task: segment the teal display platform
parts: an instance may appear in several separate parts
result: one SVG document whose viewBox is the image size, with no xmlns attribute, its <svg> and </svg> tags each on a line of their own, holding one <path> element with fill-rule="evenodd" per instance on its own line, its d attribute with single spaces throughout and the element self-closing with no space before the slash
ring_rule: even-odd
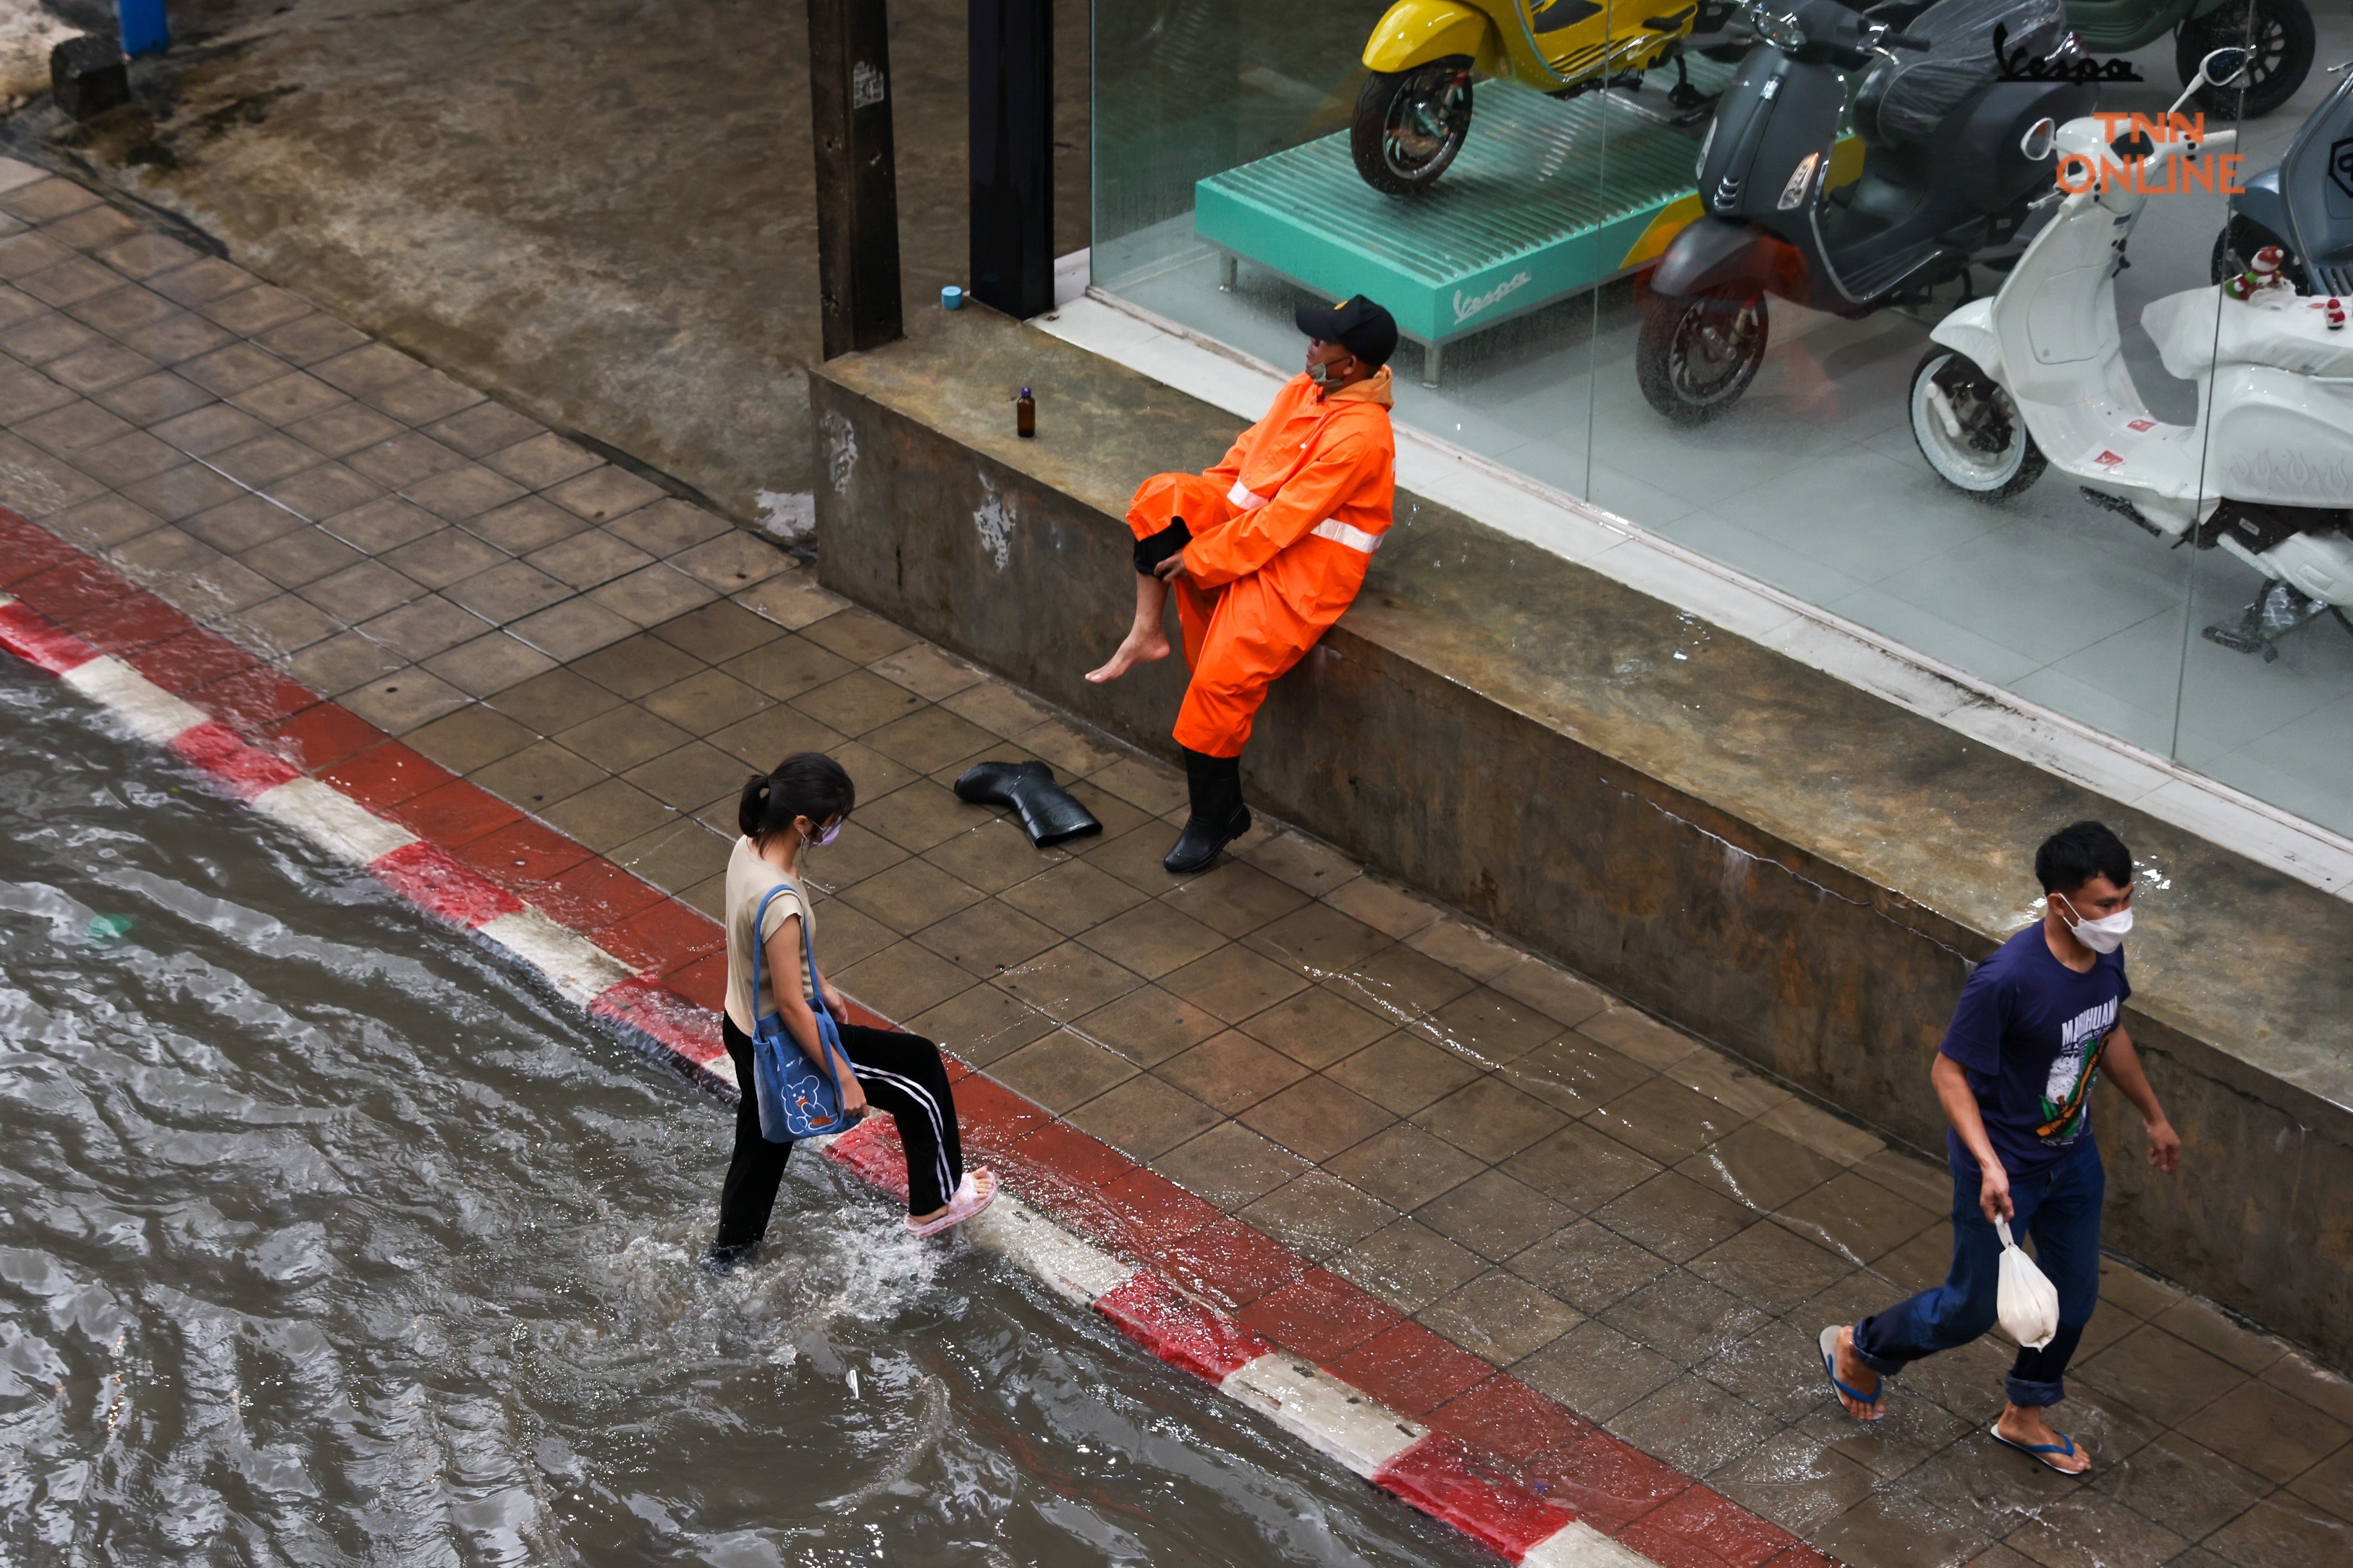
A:
<svg viewBox="0 0 2353 1568">
<path fill-rule="evenodd" d="M 1436 385 L 1443 343 L 1530 312 L 1647 262 L 1698 208 L 1692 188 L 1701 126 L 1679 129 L 1663 121 L 1664 91 L 1644 89 L 1651 110 L 1608 90 L 1561 101 L 1503 80 L 1478 84 L 1471 131 L 1454 163 L 1427 193 L 1398 198 L 1371 190 L 1356 173 L 1344 131 L 1197 182 L 1195 230 L 1212 245 L 1334 298 L 1365 292 L 1392 310 L 1404 335 L 1427 346 L 1424 381 Z M 1694 58 L 1690 79 L 1703 91 L 1718 91 L 1735 68 Z"/>
</svg>

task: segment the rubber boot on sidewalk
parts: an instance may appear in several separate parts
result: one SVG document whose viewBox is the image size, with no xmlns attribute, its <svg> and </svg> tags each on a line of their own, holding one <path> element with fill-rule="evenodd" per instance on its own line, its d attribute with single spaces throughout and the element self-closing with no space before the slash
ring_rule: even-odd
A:
<svg viewBox="0 0 2353 1568">
<path fill-rule="evenodd" d="M 1191 813 L 1177 842 L 1164 860 L 1164 868 L 1174 874 L 1189 874 L 1208 868 L 1225 846 L 1249 829 L 1252 818 L 1242 799 L 1239 775 L 1239 757 L 1219 758 L 1186 749 L 1185 754 Z"/>
</svg>

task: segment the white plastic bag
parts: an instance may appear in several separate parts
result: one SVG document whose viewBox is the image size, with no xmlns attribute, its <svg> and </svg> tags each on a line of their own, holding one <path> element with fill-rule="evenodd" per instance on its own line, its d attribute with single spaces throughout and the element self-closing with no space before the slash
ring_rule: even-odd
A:
<svg viewBox="0 0 2353 1568">
<path fill-rule="evenodd" d="M 2003 1330 L 2019 1344 L 2029 1349 L 2042 1349 L 2054 1338 L 2059 1325 L 2059 1305 L 2056 1289 L 2031 1258 L 2015 1244 L 2007 1220 L 1996 1222 L 2003 1249 L 2000 1263 L 1997 1317 Z"/>
</svg>

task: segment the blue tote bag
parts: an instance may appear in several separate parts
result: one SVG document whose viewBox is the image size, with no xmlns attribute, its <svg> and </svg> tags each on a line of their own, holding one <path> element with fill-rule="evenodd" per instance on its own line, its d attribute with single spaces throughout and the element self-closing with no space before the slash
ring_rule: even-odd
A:
<svg viewBox="0 0 2353 1568">
<path fill-rule="evenodd" d="M 843 1113 L 839 1088 L 831 1072 L 819 1070 L 790 1036 L 763 982 L 765 910 L 778 894 L 798 890 L 781 884 L 764 896 L 754 921 L 753 935 L 754 1084 L 763 1138 L 776 1143 L 844 1131 L 851 1121 Z M 818 994 L 810 1003 L 828 1064 L 838 1058 L 846 1068 L 849 1065 L 837 1025 Z M 808 920 L 803 919 L 805 959 L 813 989 L 817 970 Z"/>
</svg>

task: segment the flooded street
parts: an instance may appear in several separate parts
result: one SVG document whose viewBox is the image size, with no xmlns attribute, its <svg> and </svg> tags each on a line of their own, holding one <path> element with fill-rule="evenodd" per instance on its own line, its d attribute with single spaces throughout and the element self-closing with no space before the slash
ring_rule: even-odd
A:
<svg viewBox="0 0 2353 1568">
<path fill-rule="evenodd" d="M 78 1563 L 1472 1563 L 1482 1553 L 1154 1363 L 1096 1318 L 1062 1308 L 997 1259 L 900 1237 L 892 1210 L 820 1157 L 794 1162 L 765 1261 L 724 1281 L 694 1267 L 712 1218 L 726 1121 L 707 1096 L 652 1068 L 364 876 L 332 867 L 104 723 L 71 692 L 10 668 L 0 678 L 0 1561 Z"/>
</svg>

